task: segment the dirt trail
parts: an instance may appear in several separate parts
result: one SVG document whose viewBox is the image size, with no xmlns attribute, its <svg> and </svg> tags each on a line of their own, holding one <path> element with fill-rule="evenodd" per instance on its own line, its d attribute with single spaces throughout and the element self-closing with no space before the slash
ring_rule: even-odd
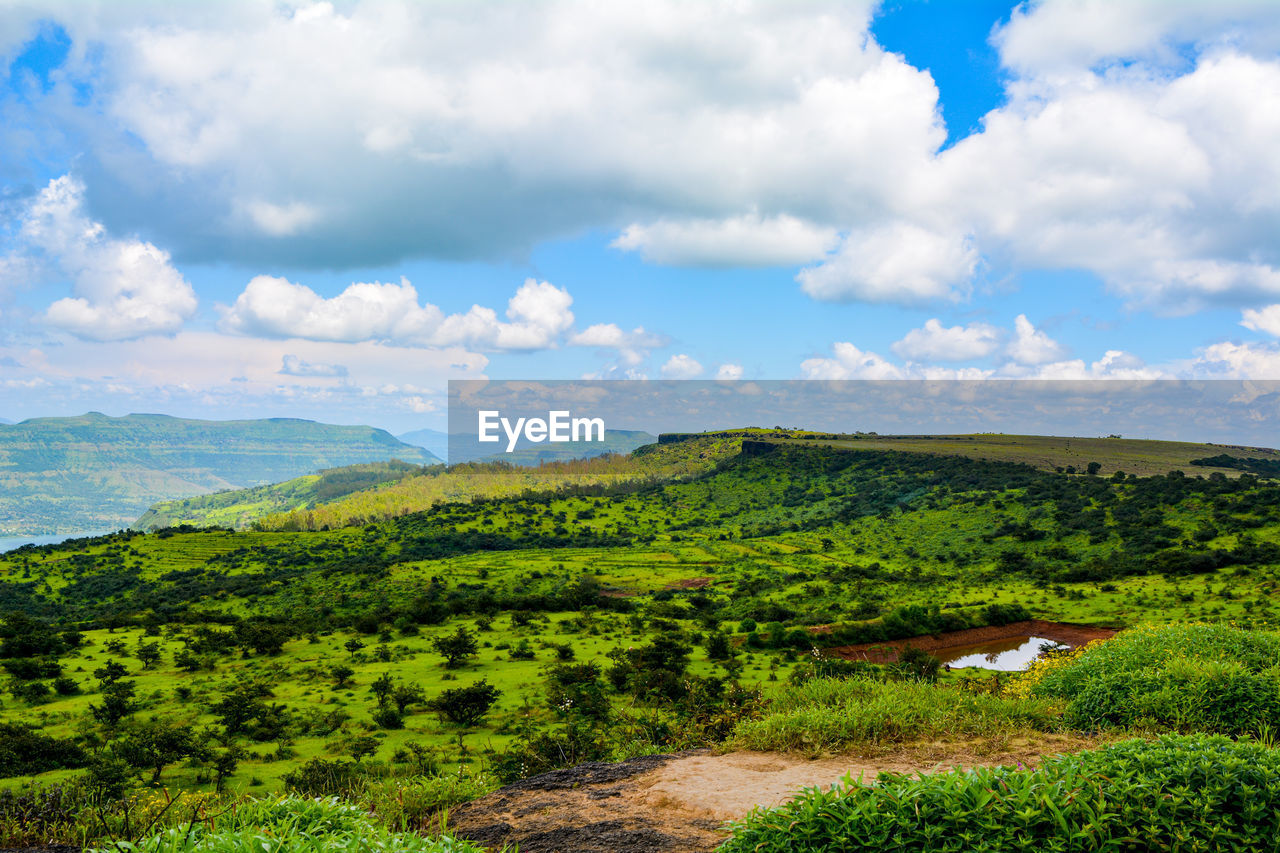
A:
<svg viewBox="0 0 1280 853">
<path fill-rule="evenodd" d="M 713 850 L 724 839 L 723 822 L 743 817 L 754 805 L 780 805 L 802 788 L 835 784 L 847 774 L 871 780 L 881 771 L 911 772 L 995 764 L 1034 764 L 1040 755 L 1068 750 L 1046 743 L 978 756 L 955 746 L 941 745 L 920 747 L 870 758 L 842 757 L 811 760 L 795 755 L 749 752 L 714 755 L 705 750 L 638 758 L 617 764 L 593 763 L 528 778 L 450 812 L 449 825 L 459 835 L 493 847 L 517 843 L 521 853 L 696 853 Z"/>
</svg>

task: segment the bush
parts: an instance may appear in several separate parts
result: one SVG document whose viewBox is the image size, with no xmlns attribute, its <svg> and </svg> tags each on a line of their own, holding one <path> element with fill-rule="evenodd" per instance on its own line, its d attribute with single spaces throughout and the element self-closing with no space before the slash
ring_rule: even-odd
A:
<svg viewBox="0 0 1280 853">
<path fill-rule="evenodd" d="M 774 851 L 932 851 L 946 853 L 1036 850 L 1063 853 L 1135 853 L 1177 850 L 1247 851 L 1274 850 L 1280 843 L 1280 751 L 1251 742 L 1233 742 L 1223 736 L 1167 736 L 1156 741 L 1129 740 L 1095 751 L 1047 759 L 1040 769 L 999 767 L 921 775 L 882 773 L 872 786 L 849 781 L 826 790 L 811 789 L 779 809 L 757 809 L 736 825 L 720 853 L 770 853 Z"/>
<path fill-rule="evenodd" d="M 485 679 L 469 686 L 445 690 L 438 696 L 426 704 L 427 709 L 435 711 L 452 722 L 464 726 L 475 725 L 486 715 L 500 695 L 500 691 L 489 684 Z"/>
<path fill-rule="evenodd" d="M 1072 727 L 1088 730 L 1121 727 L 1247 735 L 1280 728 L 1280 633 L 1242 630 L 1228 625 L 1170 625 L 1140 627 L 1067 655 L 1050 659 L 1033 667 L 1020 685 L 1025 694 L 1069 699 L 1064 720 Z"/>
</svg>

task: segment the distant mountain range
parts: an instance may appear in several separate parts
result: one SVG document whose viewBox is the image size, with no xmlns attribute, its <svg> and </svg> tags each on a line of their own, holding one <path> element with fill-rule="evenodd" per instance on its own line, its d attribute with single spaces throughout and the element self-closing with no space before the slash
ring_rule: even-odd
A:
<svg viewBox="0 0 1280 853">
<path fill-rule="evenodd" d="M 477 437 L 469 434 L 452 435 L 434 429 L 422 429 L 397 436 L 402 441 L 425 449 L 451 464 L 478 461 L 503 461 L 514 465 L 535 466 L 543 462 L 587 458 L 609 453 L 629 453 L 638 447 L 657 442 L 657 437 L 647 432 L 636 430 L 606 430 L 603 442 L 577 442 L 532 444 L 522 440 L 517 449 L 511 453 L 495 452 L 495 444 L 482 444 Z"/>
<path fill-rule="evenodd" d="M 367 426 L 338 426 L 297 419 L 226 421 L 189 420 L 161 415 L 135 414 L 116 418 L 93 412 L 78 417 L 40 418 L 0 426 L 0 535 L 27 535 L 104 530 L 128 526 L 155 502 L 279 482 L 327 468 L 394 459 L 421 465 L 441 461 L 426 449 L 401 442 L 385 431 Z"/>
</svg>

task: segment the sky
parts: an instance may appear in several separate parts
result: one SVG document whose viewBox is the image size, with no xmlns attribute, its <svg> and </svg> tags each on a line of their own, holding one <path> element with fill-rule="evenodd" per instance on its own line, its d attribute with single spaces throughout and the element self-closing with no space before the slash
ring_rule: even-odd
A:
<svg viewBox="0 0 1280 853">
<path fill-rule="evenodd" d="M 395 432 L 444 427 L 447 379 L 1280 378 L 1280 6 L 1271 0 L 996 0 L 538 2 L 116 2 L 0 0 L 0 418 L 145 411 L 214 419 L 283 416 L 380 426 Z"/>
</svg>

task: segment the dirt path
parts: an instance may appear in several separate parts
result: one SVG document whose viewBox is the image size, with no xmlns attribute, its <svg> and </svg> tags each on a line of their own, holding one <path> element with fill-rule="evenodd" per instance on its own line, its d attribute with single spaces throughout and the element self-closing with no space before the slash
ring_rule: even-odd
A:
<svg viewBox="0 0 1280 853">
<path fill-rule="evenodd" d="M 1040 755 L 1069 750 L 1072 745 L 1049 741 L 978 756 L 951 745 L 924 746 L 871 758 L 848 757 L 808 760 L 801 756 L 770 753 L 743 752 L 715 755 L 706 750 L 638 758 L 617 764 L 593 763 L 556 771 L 519 782 L 450 812 L 449 825 L 459 835 L 493 847 L 517 843 L 521 853 L 696 853 L 713 850 L 725 837 L 723 822 L 743 817 L 754 805 L 780 805 L 803 788 L 838 783 L 846 774 L 871 780 L 881 771 L 916 772 L 954 767 L 1020 763 L 1034 764 Z"/>
</svg>

